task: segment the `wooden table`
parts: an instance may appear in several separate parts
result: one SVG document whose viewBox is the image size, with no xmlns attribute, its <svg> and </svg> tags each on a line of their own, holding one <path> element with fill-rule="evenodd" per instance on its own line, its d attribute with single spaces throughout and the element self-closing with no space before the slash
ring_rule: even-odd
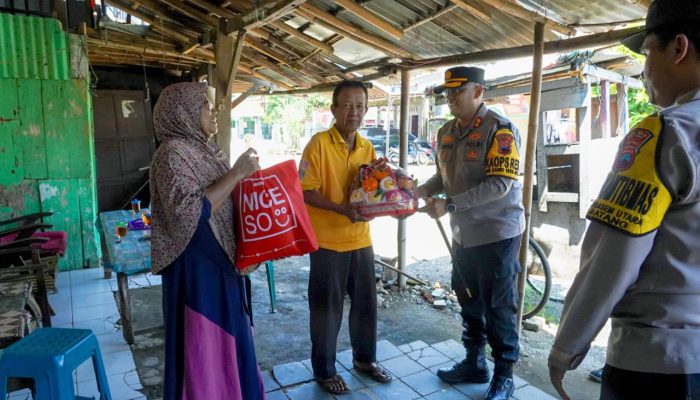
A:
<svg viewBox="0 0 700 400">
<path fill-rule="evenodd" d="M 99 216 L 102 233 L 104 267 L 106 271 L 110 270 L 116 272 L 118 285 L 118 303 L 124 340 L 130 344 L 134 344 L 133 322 L 131 313 L 128 289 L 128 276 L 151 272 L 151 240 L 144 240 L 144 232 L 151 232 L 139 230 L 135 231 L 130 230 L 120 243 L 116 243 L 116 225 L 120 222 L 126 222 L 137 218 L 130 210 L 104 211 Z M 265 263 L 271 306 L 271 312 L 274 313 L 276 304 L 274 266 L 272 260 Z M 110 278 L 107 272 L 104 277 Z"/>
<path fill-rule="evenodd" d="M 99 217 L 102 231 L 103 247 L 105 254 L 103 254 L 104 268 L 109 269 L 117 273 L 118 293 L 118 303 L 124 340 L 131 345 L 134 341 L 133 326 L 128 289 L 128 276 L 150 272 L 151 267 L 151 245 L 150 240 L 144 240 L 144 231 L 150 236 L 150 230 L 130 230 L 119 244 L 116 240 L 116 225 L 120 222 L 125 222 L 136 219 L 136 215 L 129 210 L 103 211 Z"/>
</svg>

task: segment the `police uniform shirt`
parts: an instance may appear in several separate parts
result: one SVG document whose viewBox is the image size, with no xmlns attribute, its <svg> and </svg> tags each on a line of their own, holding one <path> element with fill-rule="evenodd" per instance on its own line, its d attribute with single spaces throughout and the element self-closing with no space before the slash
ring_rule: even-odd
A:
<svg viewBox="0 0 700 400">
<path fill-rule="evenodd" d="M 460 127 L 457 119 L 448 122 L 438 131 L 436 159 L 437 173 L 423 185 L 430 194 L 444 192 L 452 201 L 456 208 L 450 219 L 454 240 L 466 248 L 495 242 L 520 235 L 524 230 L 525 225 L 522 201 L 522 186 L 518 179 L 520 144 L 520 137 L 517 129 L 511 122 L 492 111 L 482 103 L 469 127 Z"/>
<path fill-rule="evenodd" d="M 609 340 L 606 362 L 614 367 L 632 371 L 671 374 L 700 374 L 700 87 L 677 100 L 677 104 L 643 121 L 628 133 L 620 144 L 612 170 L 587 215 L 591 222 L 582 245 L 580 270 L 568 294 L 559 329 L 548 362 L 563 369 L 575 369 L 585 356 L 593 340 L 608 318 L 612 317 L 612 330 Z"/>
</svg>

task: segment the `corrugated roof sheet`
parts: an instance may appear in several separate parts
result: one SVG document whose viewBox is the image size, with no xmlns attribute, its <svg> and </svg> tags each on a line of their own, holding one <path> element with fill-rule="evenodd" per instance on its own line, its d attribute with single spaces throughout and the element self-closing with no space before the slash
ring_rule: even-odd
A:
<svg viewBox="0 0 700 400">
<path fill-rule="evenodd" d="M 30 16 L 23 16 L 0 13 L 0 78 L 18 78 L 64 80 L 69 78 L 69 51 L 66 33 L 62 29 L 60 23 L 55 19 Z"/>
</svg>

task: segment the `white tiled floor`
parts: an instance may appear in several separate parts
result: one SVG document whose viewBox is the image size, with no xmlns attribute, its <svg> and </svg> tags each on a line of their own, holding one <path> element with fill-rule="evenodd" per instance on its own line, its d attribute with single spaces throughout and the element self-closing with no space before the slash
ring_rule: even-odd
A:
<svg viewBox="0 0 700 400">
<path fill-rule="evenodd" d="M 147 399 L 138 390 L 142 388 L 136 370 L 132 353 L 128 344 L 124 341 L 120 327 L 116 324 L 119 318 L 116 302 L 112 292 L 117 290 L 117 282 L 114 274 L 111 280 L 104 279 L 104 271 L 100 268 L 60 272 L 56 283 L 59 293 L 49 294 L 49 301 L 56 313 L 51 323 L 55 327 L 92 329 L 97 336 L 113 400 Z M 88 360 L 78 368 L 74 374 L 77 389 L 76 395 L 99 398 L 92 362 Z M 130 278 L 129 287 L 160 285 L 160 277 L 148 274 Z M 10 400 L 32 399 L 28 391 L 20 391 L 9 396 Z"/>
</svg>

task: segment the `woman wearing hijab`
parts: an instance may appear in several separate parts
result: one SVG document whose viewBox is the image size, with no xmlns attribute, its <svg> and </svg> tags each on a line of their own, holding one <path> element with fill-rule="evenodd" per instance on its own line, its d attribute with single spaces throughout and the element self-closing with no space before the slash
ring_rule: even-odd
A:
<svg viewBox="0 0 700 400">
<path fill-rule="evenodd" d="M 211 139 L 217 130 L 215 114 L 207 97 L 207 86 L 203 83 L 182 82 L 165 88 L 155 106 L 153 115 L 156 137 L 161 143 L 154 156 L 150 172 L 153 223 L 152 242 L 152 273 L 162 275 L 165 334 L 165 362 L 164 399 L 240 399 L 251 400 L 264 399 L 264 390 L 254 351 L 251 326 L 249 286 L 247 279 L 237 274 L 233 265 L 235 258 L 234 217 L 230 193 L 239 181 L 259 169 L 257 155 L 252 148 L 242 154 L 231 169 L 225 155 Z"/>
</svg>

